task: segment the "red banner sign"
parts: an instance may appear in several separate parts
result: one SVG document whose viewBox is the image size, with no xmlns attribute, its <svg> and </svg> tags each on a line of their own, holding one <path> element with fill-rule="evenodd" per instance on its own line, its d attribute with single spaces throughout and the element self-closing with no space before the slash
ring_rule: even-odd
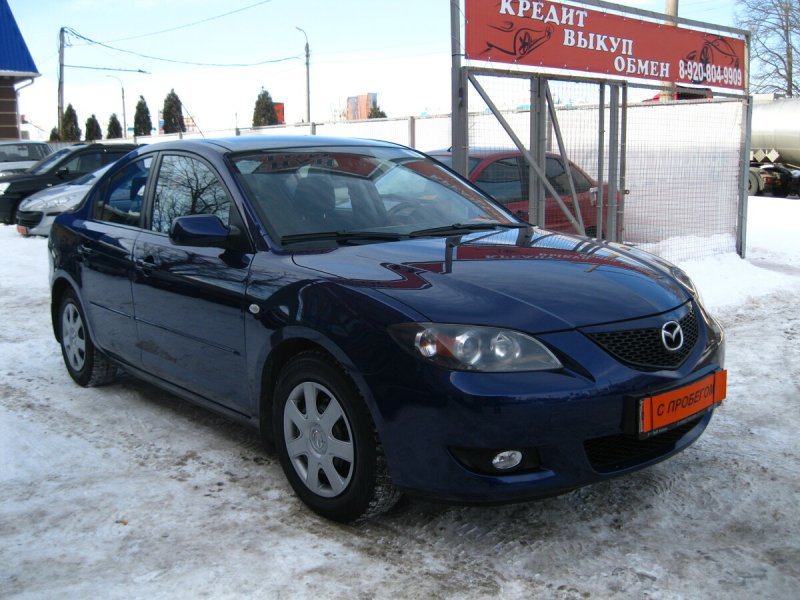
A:
<svg viewBox="0 0 800 600">
<path fill-rule="evenodd" d="M 466 59 L 579 71 L 597 74 L 745 90 L 745 42 L 740 39 L 563 4 L 557 2 L 525 0 L 465 0 L 466 18 Z"/>
</svg>

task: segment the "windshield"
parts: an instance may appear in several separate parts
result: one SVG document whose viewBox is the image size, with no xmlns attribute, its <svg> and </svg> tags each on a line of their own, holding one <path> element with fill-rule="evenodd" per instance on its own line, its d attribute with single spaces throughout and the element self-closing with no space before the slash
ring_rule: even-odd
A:
<svg viewBox="0 0 800 600">
<path fill-rule="evenodd" d="M 333 232 L 337 241 L 396 239 L 418 235 L 445 235 L 467 230 L 520 225 L 510 215 L 476 189 L 455 176 L 436 162 L 407 149 L 376 147 L 344 147 L 289 150 L 271 150 L 232 157 L 250 200 L 272 236 L 281 242 L 331 238 Z"/>
<path fill-rule="evenodd" d="M 30 167 L 27 172 L 33 174 L 42 174 L 48 172 L 52 166 L 73 150 L 72 148 L 67 147 L 56 151 L 49 155 Z"/>
<path fill-rule="evenodd" d="M 9 144 L 0 144 L 0 162 L 37 161 L 46 156 L 49 151 L 48 147 L 42 144 L 31 143 Z"/>
</svg>

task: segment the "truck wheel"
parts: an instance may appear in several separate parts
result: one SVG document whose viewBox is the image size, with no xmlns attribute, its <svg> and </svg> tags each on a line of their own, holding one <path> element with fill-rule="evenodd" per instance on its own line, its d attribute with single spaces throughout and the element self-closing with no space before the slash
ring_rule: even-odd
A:
<svg viewBox="0 0 800 600">
<path fill-rule="evenodd" d="M 753 173 L 749 173 L 748 182 L 748 195 L 755 196 L 760 195 L 761 191 L 759 188 L 758 176 Z"/>
</svg>

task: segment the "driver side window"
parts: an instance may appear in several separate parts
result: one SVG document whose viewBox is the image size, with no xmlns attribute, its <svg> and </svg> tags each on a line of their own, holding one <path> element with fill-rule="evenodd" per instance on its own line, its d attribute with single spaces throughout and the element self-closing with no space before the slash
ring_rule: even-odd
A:
<svg viewBox="0 0 800 600">
<path fill-rule="evenodd" d="M 218 216 L 227 227 L 230 220 L 230 200 L 222 184 L 212 169 L 201 160 L 183 155 L 165 155 L 162 160 L 157 179 L 151 226 L 152 231 L 168 234 L 174 218 L 196 214 L 209 214 Z"/>
</svg>

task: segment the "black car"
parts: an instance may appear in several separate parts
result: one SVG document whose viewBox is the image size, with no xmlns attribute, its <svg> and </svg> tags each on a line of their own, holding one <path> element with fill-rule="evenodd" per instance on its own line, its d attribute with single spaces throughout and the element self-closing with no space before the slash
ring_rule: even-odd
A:
<svg viewBox="0 0 800 600">
<path fill-rule="evenodd" d="M 92 143 L 69 146 L 52 153 L 22 173 L 6 175 L 0 178 L 0 223 L 14 224 L 17 208 L 22 200 L 32 194 L 48 187 L 69 181 L 96 170 L 103 166 L 114 162 L 138 146 L 130 143 L 115 144 Z"/>
</svg>

